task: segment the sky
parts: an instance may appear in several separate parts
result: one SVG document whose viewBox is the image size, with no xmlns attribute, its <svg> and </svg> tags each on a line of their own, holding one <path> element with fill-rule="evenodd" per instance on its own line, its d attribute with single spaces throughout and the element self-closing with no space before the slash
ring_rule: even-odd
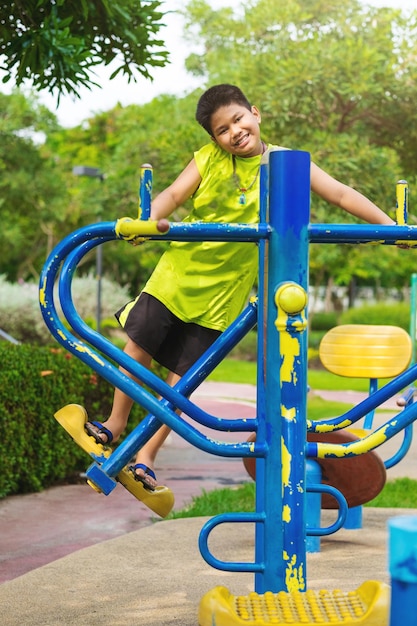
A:
<svg viewBox="0 0 417 626">
<path fill-rule="evenodd" d="M 124 106 L 131 104 L 144 104 L 160 94 L 171 94 L 181 97 L 202 83 L 187 73 L 184 67 L 184 62 L 190 51 L 189 46 L 182 40 L 183 24 L 182 19 L 178 14 L 170 13 L 165 18 L 166 27 L 162 29 L 159 34 L 161 38 L 165 40 L 167 48 L 170 52 L 171 63 L 166 68 L 151 68 L 150 72 L 153 76 L 153 81 L 141 77 L 135 82 L 128 83 L 126 78 L 119 76 L 110 81 L 109 77 L 113 69 L 101 68 L 94 79 L 101 86 L 90 90 L 84 88 L 80 90 L 80 99 L 69 96 L 61 96 L 60 103 L 57 109 L 57 98 L 45 90 L 38 93 L 39 101 L 50 109 L 57 117 L 60 124 L 66 127 L 72 127 L 97 114 L 111 109 L 119 103 Z M 399 3 L 404 10 L 416 8 L 416 0 L 367 0 L 365 4 L 377 6 L 388 6 L 399 8 Z M 212 7 L 217 8 L 224 6 L 239 8 L 244 0 L 209 0 Z M 163 10 L 168 9 L 172 11 L 184 8 L 187 3 L 183 0 L 167 0 L 163 6 Z M 1 92 L 8 93 L 12 88 L 8 83 L 0 88 Z"/>
</svg>

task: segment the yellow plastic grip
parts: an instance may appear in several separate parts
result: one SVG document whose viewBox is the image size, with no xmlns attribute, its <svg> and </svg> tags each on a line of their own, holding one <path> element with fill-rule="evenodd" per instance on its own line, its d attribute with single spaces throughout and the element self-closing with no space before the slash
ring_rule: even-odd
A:
<svg viewBox="0 0 417 626">
<path fill-rule="evenodd" d="M 144 220 L 134 219 L 127 217 L 117 219 L 115 230 L 117 237 L 129 241 L 137 238 L 138 237 L 148 237 L 154 235 L 166 234 L 167 230 L 163 230 L 157 227 L 161 223 L 155 220 Z"/>
</svg>

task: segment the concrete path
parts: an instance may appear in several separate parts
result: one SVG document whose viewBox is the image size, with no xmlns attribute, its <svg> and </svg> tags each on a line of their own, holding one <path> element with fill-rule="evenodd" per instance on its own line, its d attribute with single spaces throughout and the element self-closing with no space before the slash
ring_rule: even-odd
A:
<svg viewBox="0 0 417 626">
<path fill-rule="evenodd" d="M 205 519 L 200 518 L 154 522 L 152 514 L 119 485 L 108 498 L 96 493 L 88 486 L 82 484 L 50 489 L 42 493 L 13 497 L 0 501 L 0 583 L 1 626 L 24 624 L 30 626 L 124 626 L 136 624 L 143 626 L 196 626 L 198 606 L 203 594 L 217 585 L 224 585 L 234 594 L 246 595 L 254 586 L 253 574 L 237 574 L 215 570 L 204 562 L 198 550 L 198 536 Z M 307 555 L 307 585 L 312 589 L 356 589 L 363 581 L 374 579 L 389 583 L 387 568 L 387 519 L 400 514 L 415 514 L 414 510 L 386 510 L 365 508 L 363 529 L 343 530 L 321 541 L 321 552 Z M 157 474 L 160 481 L 172 487 L 176 497 L 176 509 L 181 508 L 195 496 L 217 487 L 240 484 L 249 479 L 240 459 L 222 459 L 194 449 L 174 433 L 158 458 Z M 205 383 L 193 397 L 205 410 L 220 416 L 253 417 L 255 410 L 255 389 L 248 385 L 224 385 Z M 221 560 L 252 561 L 254 557 L 254 530 L 251 524 L 240 524 L 238 531 L 230 525 L 219 526 L 211 535 L 210 550 Z M 389 476 L 406 475 L 417 478 L 415 463 L 416 451 L 415 446 L 394 475 L 389 469 Z M 328 525 L 334 518 L 334 512 L 323 512 L 322 525 Z M 224 434 L 224 440 L 237 440 L 237 435 Z M 240 441 L 247 437 L 242 432 Z"/>
</svg>

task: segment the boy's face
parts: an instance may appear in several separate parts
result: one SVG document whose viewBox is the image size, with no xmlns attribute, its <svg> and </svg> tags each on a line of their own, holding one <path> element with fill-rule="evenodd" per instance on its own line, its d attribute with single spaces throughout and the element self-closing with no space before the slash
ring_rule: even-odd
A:
<svg viewBox="0 0 417 626">
<path fill-rule="evenodd" d="M 240 104 L 232 103 L 233 104 L 221 107 L 215 111 L 211 117 L 212 138 L 221 148 L 230 153 L 242 157 L 251 157 L 262 153 L 262 144 L 260 138 L 260 125 L 261 117 L 257 108 L 253 107 L 249 110 Z"/>
</svg>

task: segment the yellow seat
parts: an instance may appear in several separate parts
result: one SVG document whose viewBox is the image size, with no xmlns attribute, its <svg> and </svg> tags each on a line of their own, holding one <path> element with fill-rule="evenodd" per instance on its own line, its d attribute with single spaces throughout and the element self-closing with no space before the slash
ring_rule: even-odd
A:
<svg viewBox="0 0 417 626">
<path fill-rule="evenodd" d="M 320 344 L 319 353 L 322 364 L 331 372 L 339 376 L 369 379 L 369 396 L 377 391 L 379 379 L 392 378 L 401 374 L 410 365 L 412 354 L 412 342 L 408 333 L 401 328 L 389 325 L 367 325 L 352 324 L 337 326 L 326 333 Z M 386 477 L 385 468 L 397 463 L 405 454 L 411 441 L 411 433 L 407 432 L 404 436 L 404 441 L 397 455 L 384 463 L 375 450 L 355 457 L 347 457 L 343 459 L 319 459 L 323 473 L 328 479 L 328 483 L 342 491 L 348 501 L 350 507 L 355 507 L 375 497 L 384 486 Z M 356 424 L 336 433 L 309 434 L 309 439 L 315 441 L 332 441 L 332 437 L 343 438 L 346 431 L 361 439 L 369 435 L 373 423 L 374 409 L 365 416 L 362 430 Z M 325 508 L 332 508 L 336 504 L 333 498 L 326 499 L 327 504 Z M 404 407 L 404 403 L 397 401 L 398 406 Z M 353 469 L 358 480 L 354 480 Z"/>
<path fill-rule="evenodd" d="M 369 379 L 369 395 L 377 391 L 379 379 L 393 378 L 405 371 L 411 361 L 412 355 L 412 342 L 408 333 L 401 328 L 390 325 L 369 325 L 352 324 L 337 326 L 327 332 L 320 343 L 319 356 L 322 363 L 331 373 L 346 377 Z M 365 418 L 364 429 L 371 429 L 375 411 L 371 411 Z M 396 403 L 403 408 L 405 403 L 400 397 Z"/>
<path fill-rule="evenodd" d="M 411 339 L 407 332 L 398 327 L 387 325 L 362 325 L 353 324 L 337 326 L 326 333 L 321 342 L 319 350 L 320 360 L 329 371 L 340 376 L 373 379 L 390 378 L 398 375 L 404 371 L 411 361 L 412 347 Z"/>
</svg>

